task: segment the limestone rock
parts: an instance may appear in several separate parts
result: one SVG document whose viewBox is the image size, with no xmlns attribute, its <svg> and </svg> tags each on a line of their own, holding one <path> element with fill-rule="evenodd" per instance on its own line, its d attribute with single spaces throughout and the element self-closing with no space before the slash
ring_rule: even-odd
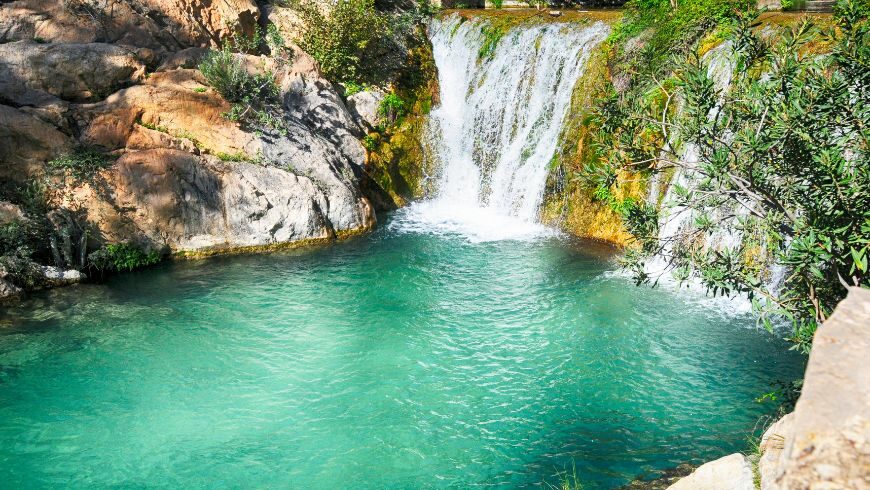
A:
<svg viewBox="0 0 870 490">
<path fill-rule="evenodd" d="M 111 193 L 100 195 L 98 189 L 90 189 L 76 197 L 88 199 L 88 220 L 96 224 L 107 241 L 122 241 L 132 237 L 142 244 L 149 244 L 151 248 L 167 246 L 174 252 L 212 252 L 248 247 L 261 247 L 307 239 L 320 239 L 333 237 L 333 227 L 326 217 L 330 204 L 328 197 L 311 179 L 276 168 L 244 162 L 223 162 L 213 157 L 192 155 L 178 150 L 156 149 L 128 153 L 119 159 L 114 168 L 106 177 Z"/>
<path fill-rule="evenodd" d="M 378 89 L 371 89 L 359 92 L 347 98 L 347 102 L 348 108 L 355 117 L 358 123 L 372 129 L 380 123 L 379 108 L 386 94 L 382 91 Z"/>
<path fill-rule="evenodd" d="M 42 279 L 43 287 L 57 287 L 66 286 L 79 283 L 86 279 L 86 275 L 77 270 L 64 270 L 60 268 L 51 266 L 41 266 L 40 270 L 42 274 Z"/>
<path fill-rule="evenodd" d="M 26 97 L 31 98 L 30 91 L 41 91 L 64 100 L 81 101 L 101 98 L 114 92 L 123 86 L 138 82 L 145 76 L 146 64 L 143 60 L 153 60 L 154 55 L 146 50 L 136 50 L 102 43 L 78 44 L 41 44 L 25 41 L 0 44 L 0 97 L 17 105 Z"/>
<path fill-rule="evenodd" d="M 769 427 L 765 432 L 760 443 L 761 456 L 758 462 L 762 485 L 763 486 L 773 481 L 784 463 L 783 450 L 787 441 L 793 437 L 794 425 L 794 414 L 791 413 L 786 415 Z"/>
<path fill-rule="evenodd" d="M 870 351 L 870 291 L 852 287 L 847 298 L 839 304 L 829 319 L 817 330 L 804 379 L 803 390 L 788 426 L 779 464 L 762 480 L 764 489 L 870 489 L 870 367 L 867 362 L 867 356 Z"/>
<path fill-rule="evenodd" d="M 265 13 L 269 21 L 276 26 L 281 35 L 286 41 L 290 41 L 298 39 L 302 35 L 304 24 L 300 16 L 294 9 L 290 8 L 273 5 L 268 5 L 265 9 Z"/>
<path fill-rule="evenodd" d="M 82 43 L 101 42 L 173 51 L 187 47 L 215 46 L 236 32 L 246 35 L 251 35 L 259 19 L 259 11 L 254 0 L 139 0 L 117 1 L 73 0 L 17 0 L 0 6 L 0 42 L 38 39 L 50 42 L 67 43 Z"/>
<path fill-rule="evenodd" d="M 199 71 L 183 69 L 155 73 L 143 84 L 122 90 L 99 103 L 81 106 L 76 115 L 81 127 L 82 138 L 87 144 L 101 146 L 109 150 L 135 150 L 166 148 L 234 157 L 284 169 L 305 177 L 321 192 L 329 204 L 320 208 L 330 227 L 336 231 L 367 229 L 375 221 L 370 205 L 358 189 L 366 154 L 356 135 L 361 133 L 329 82 L 321 78 L 312 60 L 300 54 L 290 66 L 270 66 L 270 59 L 249 56 L 249 64 L 274 69 L 284 103 L 283 119 L 288 129 L 287 135 L 261 134 L 247 130 L 221 116 L 231 107 L 212 89 L 200 93 L 194 89 L 206 87 Z M 165 134 L 156 135 L 141 128 L 142 123 Z"/>
<path fill-rule="evenodd" d="M 744 455 L 736 453 L 702 465 L 691 474 L 667 488 L 670 490 L 754 490 L 753 474 L 750 462 Z"/>
<path fill-rule="evenodd" d="M 0 146 L 0 178 L 21 182 L 26 181 L 29 175 L 40 170 L 45 162 L 68 150 L 72 147 L 72 140 L 52 125 L 41 120 L 16 108 L 0 105 L 0 141 L 4 142 Z"/>
<path fill-rule="evenodd" d="M 4 306 L 18 302 L 23 298 L 24 294 L 23 290 L 5 279 L 0 278 L 0 306 Z"/>
</svg>

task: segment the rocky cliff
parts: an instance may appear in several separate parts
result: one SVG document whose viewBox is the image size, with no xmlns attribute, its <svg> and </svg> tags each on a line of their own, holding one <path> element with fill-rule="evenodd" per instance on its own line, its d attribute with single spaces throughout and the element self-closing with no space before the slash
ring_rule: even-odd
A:
<svg viewBox="0 0 870 490">
<path fill-rule="evenodd" d="M 235 39 L 253 38 L 256 29 L 274 22 L 279 28 L 296 29 L 291 12 L 272 4 L 261 9 L 253 0 L 138 0 L 127 2 L 108 0 L 20 0 L 0 5 L 0 174 L 4 191 L 0 199 L 22 214 L 0 222 L 3 226 L 31 221 L 21 190 L 47 181 L 52 190 L 40 212 L 53 213 L 50 244 L 55 261 L 65 268 L 82 268 L 89 253 L 108 243 L 131 243 L 149 253 L 198 254 L 277 247 L 310 240 L 323 240 L 370 229 L 376 221 L 372 207 L 362 192 L 366 152 L 359 140 L 365 133 L 331 83 L 322 77 L 315 61 L 300 49 L 287 42 L 282 56 L 238 55 L 250 73 L 270 74 L 277 89 L 278 108 L 270 127 L 251 127 L 225 116 L 233 108 L 194 67 L 209 51 Z M 56 161 L 81 152 L 97 154 L 107 162 L 82 179 L 80 169 L 62 165 L 58 174 Z"/>
</svg>

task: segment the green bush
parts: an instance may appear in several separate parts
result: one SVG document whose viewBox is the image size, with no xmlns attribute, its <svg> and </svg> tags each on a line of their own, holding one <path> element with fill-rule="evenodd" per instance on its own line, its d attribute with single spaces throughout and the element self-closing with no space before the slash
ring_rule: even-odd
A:
<svg viewBox="0 0 870 490">
<path fill-rule="evenodd" d="M 222 115 L 229 120 L 250 126 L 258 130 L 273 130 L 286 135 L 287 127 L 277 114 L 279 103 L 279 90 L 274 80 L 274 75 L 270 72 L 255 74 L 249 73 L 241 56 L 224 47 L 220 50 L 210 52 L 198 67 L 208 83 L 227 101 L 233 103 L 232 109 Z"/>
<path fill-rule="evenodd" d="M 117 272 L 132 271 L 156 264 L 160 262 L 162 258 L 160 253 L 153 251 L 146 253 L 139 247 L 135 245 L 126 243 L 120 243 L 116 244 L 109 244 L 96 251 L 91 253 L 88 257 L 91 266 L 101 272 Z"/>
<path fill-rule="evenodd" d="M 293 4 L 299 12 L 306 27 L 299 40 L 300 46 L 317 60 L 324 75 L 329 79 L 335 81 L 361 81 L 364 72 L 371 68 L 372 54 L 377 48 L 379 43 L 391 36 L 388 17 L 377 10 L 373 0 L 338 0 L 329 12 L 324 12 L 318 1 L 312 0 L 293 0 Z"/>
<path fill-rule="evenodd" d="M 211 51 L 197 67 L 205 78 L 208 84 L 224 97 L 228 102 L 240 102 L 246 98 L 257 95 L 255 82 L 245 68 L 243 60 L 229 49 L 225 47 L 224 49 Z"/>
<path fill-rule="evenodd" d="M 672 6 L 671 0 L 630 0 L 625 6 L 624 18 L 613 31 L 609 40 L 619 51 L 623 50 L 630 39 L 643 35 L 640 48 L 626 56 L 621 62 L 626 65 L 629 73 L 656 75 L 669 64 L 673 57 L 685 55 L 699 37 L 716 26 L 732 22 L 739 14 L 753 8 L 756 3 L 754 0 L 741 0 L 725 2 L 718 0 L 681 0 Z"/>
<path fill-rule="evenodd" d="M 396 93 L 389 93 L 382 100 L 378 108 L 378 115 L 391 123 L 394 123 L 407 114 L 407 108 L 405 102 Z"/>
</svg>

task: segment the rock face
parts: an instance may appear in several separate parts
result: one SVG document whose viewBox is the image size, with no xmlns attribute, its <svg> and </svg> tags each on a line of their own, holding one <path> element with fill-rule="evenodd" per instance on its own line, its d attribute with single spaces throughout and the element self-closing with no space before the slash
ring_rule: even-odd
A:
<svg viewBox="0 0 870 490">
<path fill-rule="evenodd" d="M 101 200 L 95 190 L 90 196 L 90 216 L 110 242 L 135 236 L 140 243 L 159 247 L 164 245 L 176 252 L 209 253 L 249 247 L 262 247 L 301 240 L 330 238 L 335 236 L 335 229 L 327 216 L 330 205 L 327 194 L 320 190 L 312 180 L 277 168 L 244 162 L 223 162 L 213 156 L 197 156 L 180 150 L 153 149 L 128 153 L 119 159 L 107 177 L 112 190 L 112 200 Z M 369 211 L 363 207 L 351 211 L 362 219 Z M 362 228 L 367 224 L 360 221 L 355 228 Z"/>
<path fill-rule="evenodd" d="M 853 287 L 847 298 L 838 305 L 834 313 L 817 331 L 805 376 L 803 389 L 794 411 L 784 422 L 768 431 L 771 441 L 776 433 L 782 440 L 782 449 L 778 457 L 771 456 L 771 464 L 764 465 L 762 487 L 768 489 L 816 488 L 821 489 L 870 489 L 870 367 L 867 362 L 867 354 L 870 350 L 870 291 Z"/>
<path fill-rule="evenodd" d="M 245 130 L 221 115 L 231 108 L 214 90 L 205 90 L 204 82 L 197 70 L 181 69 L 155 73 L 145 83 L 119 91 L 100 103 L 80 106 L 77 115 L 84 143 L 125 153 L 103 177 L 102 186 L 90 186 L 76 195 L 76 200 L 86 201 L 89 220 L 97 225 L 106 241 L 119 241 L 130 238 L 150 248 L 167 246 L 173 252 L 203 252 L 265 246 L 297 240 L 327 238 L 349 231 L 367 229 L 374 225 L 374 214 L 366 198 L 359 192 L 359 180 L 366 154 L 355 136 L 359 131 L 328 83 L 317 76 L 314 63 L 300 52 L 292 66 L 275 71 L 287 108 L 285 118 L 289 132 L 283 138 Z M 269 64 L 267 59 L 250 60 L 252 65 Z M 217 156 L 242 162 L 222 161 Z"/>
<path fill-rule="evenodd" d="M 372 129 L 378 125 L 380 118 L 378 113 L 381 103 L 386 95 L 383 91 L 376 89 L 365 90 L 348 97 L 348 106 L 352 113 L 360 124 Z"/>
<path fill-rule="evenodd" d="M 144 77 L 146 70 L 145 61 L 154 59 L 154 54 L 146 50 L 138 50 L 100 43 L 82 44 L 38 44 L 27 40 L 0 45 L 0 93 L 3 99 L 11 103 L 19 101 L 33 91 L 41 91 L 64 100 L 81 101 L 104 97 L 125 85 L 136 83 Z"/>
<path fill-rule="evenodd" d="M 287 9 L 266 5 L 262 13 L 254 0 L 134 0 L 126 2 L 86 0 L 17 0 L 0 4 L 0 105 L 0 178 L 24 183 L 45 174 L 48 162 L 81 146 L 105 154 L 114 163 L 87 180 L 71 179 L 53 203 L 66 214 L 83 218 L 84 253 L 106 243 L 133 242 L 147 249 L 192 254 L 275 247 L 299 241 L 328 239 L 371 228 L 376 223 L 372 207 L 360 190 L 367 153 L 359 141 L 363 131 L 311 57 L 291 44 L 280 59 L 263 56 L 237 55 L 251 72 L 272 73 L 280 94 L 272 116 L 280 121 L 283 131 L 249 127 L 224 117 L 231 107 L 194 68 L 209 50 L 236 35 L 249 35 L 274 12 L 288 25 L 293 15 Z M 49 274 L 46 283 L 57 284 L 77 280 L 65 273 Z"/>
<path fill-rule="evenodd" d="M 794 425 L 794 412 L 786 415 L 769 427 L 764 433 L 760 444 L 761 456 L 758 463 L 758 467 L 761 479 L 769 487 L 775 478 L 784 461 L 783 454 L 786 439 L 792 436 Z"/>
<path fill-rule="evenodd" d="M 16 108 L 0 105 L 0 139 L 3 143 L 0 147 L 0 178 L 17 181 L 22 181 L 42 167 L 45 162 L 70 149 L 73 143 L 72 139 L 55 126 L 42 120 L 35 116 Z"/>
<path fill-rule="evenodd" d="M 35 39 L 56 43 L 107 43 L 172 51 L 187 47 L 215 45 L 237 32 L 250 36 L 259 18 L 258 8 L 254 0 L 136 0 L 122 1 L 84 0 L 17 0 L 4 5 L 0 12 L 0 43 Z"/>
<path fill-rule="evenodd" d="M 698 468 L 693 473 L 670 486 L 668 490 L 754 490 L 753 475 L 751 464 L 747 458 L 741 454 L 733 454 L 705 464 Z"/>
</svg>

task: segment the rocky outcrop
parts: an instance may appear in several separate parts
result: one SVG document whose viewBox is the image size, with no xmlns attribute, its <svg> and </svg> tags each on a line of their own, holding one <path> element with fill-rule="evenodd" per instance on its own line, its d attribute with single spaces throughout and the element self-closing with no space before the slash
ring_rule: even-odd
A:
<svg viewBox="0 0 870 490">
<path fill-rule="evenodd" d="M 693 473 L 670 486 L 668 490 L 754 490 L 753 475 L 751 464 L 747 458 L 741 454 L 733 454 L 705 464 L 696 469 Z"/>
<path fill-rule="evenodd" d="M 758 468 L 762 490 L 821 489 L 870 489 L 870 374 L 866 355 L 870 350 L 870 289 L 851 288 L 848 297 L 839 304 L 833 314 L 817 331 L 804 380 L 802 392 L 794 411 L 770 426 L 763 435 Z M 751 471 L 747 488 L 745 470 L 746 458 L 738 453 L 702 466 L 692 474 L 668 488 L 677 490 L 700 489 L 753 488 Z"/>
<path fill-rule="evenodd" d="M 89 220 L 97 225 L 107 240 L 118 241 L 135 237 L 141 244 L 153 247 L 167 246 L 174 252 L 204 254 L 250 248 L 263 248 L 303 240 L 333 238 L 336 232 L 364 228 L 371 225 L 370 213 L 365 200 L 358 201 L 356 209 L 346 210 L 360 218 L 355 227 L 336 230 L 328 216 L 330 207 L 329 194 L 319 189 L 313 180 L 278 168 L 245 162 L 223 162 L 212 156 L 198 156 L 180 150 L 154 149 L 127 153 L 118 160 L 111 172 L 106 172 L 107 184 L 112 190 L 109 200 L 94 189 L 78 195 L 89 202 Z"/>
<path fill-rule="evenodd" d="M 0 7 L 0 43 L 22 40 L 34 40 L 57 43 L 107 43 L 172 51 L 188 47 L 216 46 L 224 39 L 236 33 L 251 35 L 258 21 L 260 13 L 254 0 L 17 0 Z"/>
<path fill-rule="evenodd" d="M 0 139 L 3 143 L 0 147 L 0 179 L 6 179 L 16 181 L 24 181 L 32 174 L 40 170 L 45 162 L 70 149 L 73 144 L 72 139 L 55 126 L 40 119 L 34 115 L 28 113 L 21 109 L 0 105 Z"/>
<path fill-rule="evenodd" d="M 249 36 L 273 14 L 281 17 L 284 28 L 295 22 L 291 10 L 266 4 L 262 13 L 253 0 L 99 0 L 17 0 L 0 4 L 0 139 L 0 178 L 21 183 L 49 178 L 50 204 L 58 209 L 39 217 L 41 226 L 56 229 L 46 239 L 40 260 L 60 265 L 61 269 L 44 268 L 28 276 L 27 289 L 73 283 L 84 277 L 66 270 L 70 267 L 82 268 L 88 253 L 107 243 L 132 242 L 145 248 L 187 255 L 274 248 L 314 240 L 325 240 L 369 229 L 376 223 L 373 208 L 361 191 L 367 155 L 359 140 L 364 133 L 330 82 L 323 78 L 315 61 L 296 46 L 286 45 L 279 58 L 237 54 L 251 72 L 271 73 L 278 89 L 277 99 L 269 110 L 277 125 L 268 127 L 230 121 L 225 115 L 232 108 L 195 68 L 210 50 L 236 35 Z M 105 155 L 107 167 L 85 176 L 61 179 L 48 163 L 62 155 L 76 155 L 80 150 Z M 17 298 L 22 285 L 3 278 L 0 294 Z"/>
<path fill-rule="evenodd" d="M 260 247 L 299 240 L 328 238 L 346 232 L 367 229 L 374 225 L 374 215 L 367 199 L 360 194 L 359 183 L 366 155 L 356 136 L 360 132 L 329 83 L 318 76 L 314 62 L 300 51 L 290 66 L 273 66 L 268 58 L 248 57 L 249 65 L 273 70 L 284 102 L 283 119 L 287 128 L 287 135 L 269 134 L 245 129 L 221 115 L 231 108 L 215 91 L 208 88 L 197 70 L 179 69 L 156 73 L 143 83 L 120 91 L 99 103 L 80 106 L 75 114 L 85 144 L 125 153 L 97 185 L 86 186 L 75 194 L 73 202 L 85 202 L 89 221 L 96 223 L 105 240 L 116 241 L 132 238 L 150 248 L 167 246 L 173 252 L 201 253 L 250 247 Z"/>
<path fill-rule="evenodd" d="M 867 354 L 870 350 L 870 291 L 853 287 L 847 298 L 839 304 L 833 314 L 816 333 L 804 381 L 803 389 L 794 411 L 785 422 L 771 428 L 769 440 L 781 438 L 781 453 L 763 470 L 762 487 L 771 490 L 806 488 L 833 489 L 870 489 L 870 368 L 867 363 Z"/>
</svg>

